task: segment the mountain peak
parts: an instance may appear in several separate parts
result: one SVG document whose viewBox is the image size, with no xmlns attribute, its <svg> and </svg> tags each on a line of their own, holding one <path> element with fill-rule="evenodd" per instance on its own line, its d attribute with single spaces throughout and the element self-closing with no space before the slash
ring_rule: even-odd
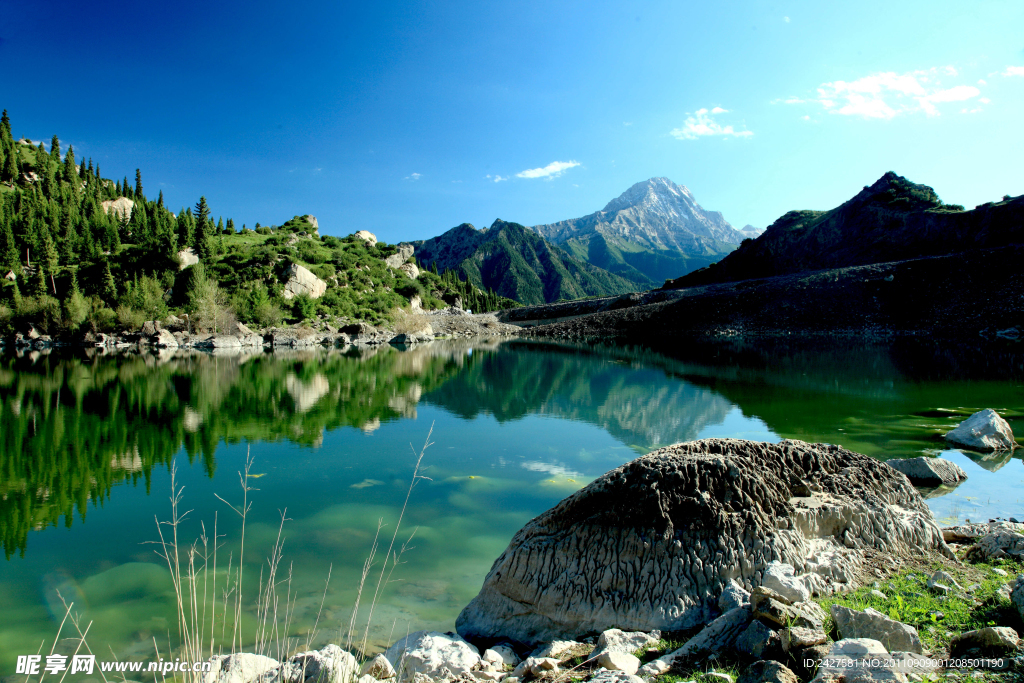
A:
<svg viewBox="0 0 1024 683">
<path fill-rule="evenodd" d="M 617 211 L 636 206 L 649 205 L 682 201 L 688 205 L 696 204 L 688 188 L 677 184 L 665 177 L 655 177 L 644 181 L 638 182 L 607 204 L 603 210 L 605 212 Z"/>
</svg>

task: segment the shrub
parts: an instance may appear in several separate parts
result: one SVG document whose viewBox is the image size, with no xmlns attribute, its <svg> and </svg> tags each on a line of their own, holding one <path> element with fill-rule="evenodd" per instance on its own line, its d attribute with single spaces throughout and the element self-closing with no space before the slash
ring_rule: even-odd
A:
<svg viewBox="0 0 1024 683">
<path fill-rule="evenodd" d="M 314 318 L 317 308 L 317 302 L 306 294 L 299 294 L 294 298 L 292 303 L 294 315 L 299 321 Z"/>
<path fill-rule="evenodd" d="M 147 319 L 145 312 L 137 310 L 125 304 L 120 304 L 116 310 L 116 318 L 121 328 L 127 331 L 134 331 L 140 329 Z"/>
</svg>

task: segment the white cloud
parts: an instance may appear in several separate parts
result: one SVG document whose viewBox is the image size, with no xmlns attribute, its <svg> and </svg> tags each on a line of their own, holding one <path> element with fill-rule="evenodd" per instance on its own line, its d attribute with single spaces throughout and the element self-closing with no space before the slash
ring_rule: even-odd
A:
<svg viewBox="0 0 1024 683">
<path fill-rule="evenodd" d="M 420 179 L 421 175 L 422 174 L 414 172 L 404 178 L 405 180 L 416 181 Z"/>
<path fill-rule="evenodd" d="M 633 123 L 631 122 L 623 122 L 623 126 L 628 127 L 633 125 Z"/>
<path fill-rule="evenodd" d="M 1004 72 L 1000 75 L 1007 76 L 1024 76 L 1024 66 L 1008 66 Z"/>
<path fill-rule="evenodd" d="M 984 79 L 979 79 L 977 84 L 983 86 L 988 84 L 987 83 Z"/>
<path fill-rule="evenodd" d="M 992 101 L 989 98 L 985 97 L 981 97 L 978 101 L 983 104 L 988 104 Z"/>
<path fill-rule="evenodd" d="M 496 183 L 509 180 L 509 176 L 502 176 L 498 175 L 492 176 L 488 174 L 485 178 L 493 180 Z"/>
<path fill-rule="evenodd" d="M 901 114 L 922 112 L 928 116 L 934 116 L 940 114 L 935 104 L 965 101 L 980 96 L 980 89 L 970 85 L 956 85 L 947 88 L 942 85 L 942 76 L 958 76 L 957 69 L 948 66 L 899 74 L 892 72 L 882 72 L 851 81 L 836 81 L 823 84 L 817 88 L 818 97 L 814 99 L 829 113 L 873 119 L 891 119 Z"/>
<path fill-rule="evenodd" d="M 754 134 L 748 130 L 735 130 L 732 125 L 722 125 L 714 120 L 712 116 L 728 112 L 729 111 L 719 107 L 714 107 L 710 112 L 705 108 L 700 109 L 686 119 L 682 127 L 671 130 L 670 134 L 678 140 L 690 140 L 708 136 L 716 136 L 749 137 Z"/>
<path fill-rule="evenodd" d="M 786 23 L 790 23 L 790 17 L 786 16 L 783 18 Z"/>
<path fill-rule="evenodd" d="M 563 162 L 555 161 L 542 168 L 528 169 L 516 174 L 516 177 L 532 179 L 535 178 L 546 178 L 548 179 L 557 177 L 561 175 L 567 170 L 580 165 L 578 162 L 574 161 Z"/>
</svg>

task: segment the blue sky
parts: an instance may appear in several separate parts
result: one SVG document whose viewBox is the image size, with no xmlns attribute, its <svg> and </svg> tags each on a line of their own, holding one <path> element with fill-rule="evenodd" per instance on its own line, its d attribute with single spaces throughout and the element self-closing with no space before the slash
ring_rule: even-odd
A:
<svg viewBox="0 0 1024 683">
<path fill-rule="evenodd" d="M 139 166 L 148 195 L 161 190 L 174 210 L 206 195 L 214 213 L 248 225 L 280 223 L 295 214 L 314 213 L 326 235 L 369 229 L 388 242 L 434 236 L 464 221 L 487 226 L 497 217 L 530 225 L 586 215 L 640 180 L 661 175 L 688 186 L 704 208 L 721 211 L 732 224 L 765 226 L 790 209 L 832 208 L 890 169 L 936 189 L 945 201 L 969 206 L 1024 191 L 1024 2 L 1001 2 L 558 2 L 263 2 L 91 3 L 38 1 L 6 4 L 0 31 L 0 61 L 5 75 L 0 103 L 12 116 L 15 135 L 47 140 L 54 134 L 100 163 L 104 176 L 132 178 Z"/>
</svg>

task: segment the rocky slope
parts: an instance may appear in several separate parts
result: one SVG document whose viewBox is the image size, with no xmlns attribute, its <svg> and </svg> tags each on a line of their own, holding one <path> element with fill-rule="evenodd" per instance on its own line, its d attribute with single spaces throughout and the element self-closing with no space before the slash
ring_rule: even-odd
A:
<svg viewBox="0 0 1024 683">
<path fill-rule="evenodd" d="M 604 209 L 584 217 L 530 228 L 547 240 L 560 245 L 577 257 L 632 281 L 642 288 L 659 285 L 665 280 L 707 265 L 733 250 L 749 234 L 735 229 L 719 213 L 705 210 L 697 203 L 688 189 L 665 178 L 652 178 L 636 184 L 606 205 Z"/>
<path fill-rule="evenodd" d="M 1024 196 L 981 205 L 968 212 L 959 206 L 944 205 L 931 187 L 913 183 L 889 171 L 877 181 L 840 206 L 829 211 L 791 211 L 774 222 L 762 235 L 744 244 L 716 264 L 677 279 L 665 287 L 680 288 L 703 284 L 760 278 L 806 271 L 837 268 L 955 253 L 970 249 L 995 247 L 1024 242 Z"/>
<path fill-rule="evenodd" d="M 636 288 L 629 281 L 577 258 L 545 240 L 524 226 L 498 219 L 487 229 L 479 230 L 469 224 L 462 224 L 437 237 L 412 243 L 417 260 L 426 268 L 436 267 L 437 271 L 452 270 L 478 287 L 492 290 L 499 295 L 525 303 L 535 304 L 628 292 Z"/>
</svg>

